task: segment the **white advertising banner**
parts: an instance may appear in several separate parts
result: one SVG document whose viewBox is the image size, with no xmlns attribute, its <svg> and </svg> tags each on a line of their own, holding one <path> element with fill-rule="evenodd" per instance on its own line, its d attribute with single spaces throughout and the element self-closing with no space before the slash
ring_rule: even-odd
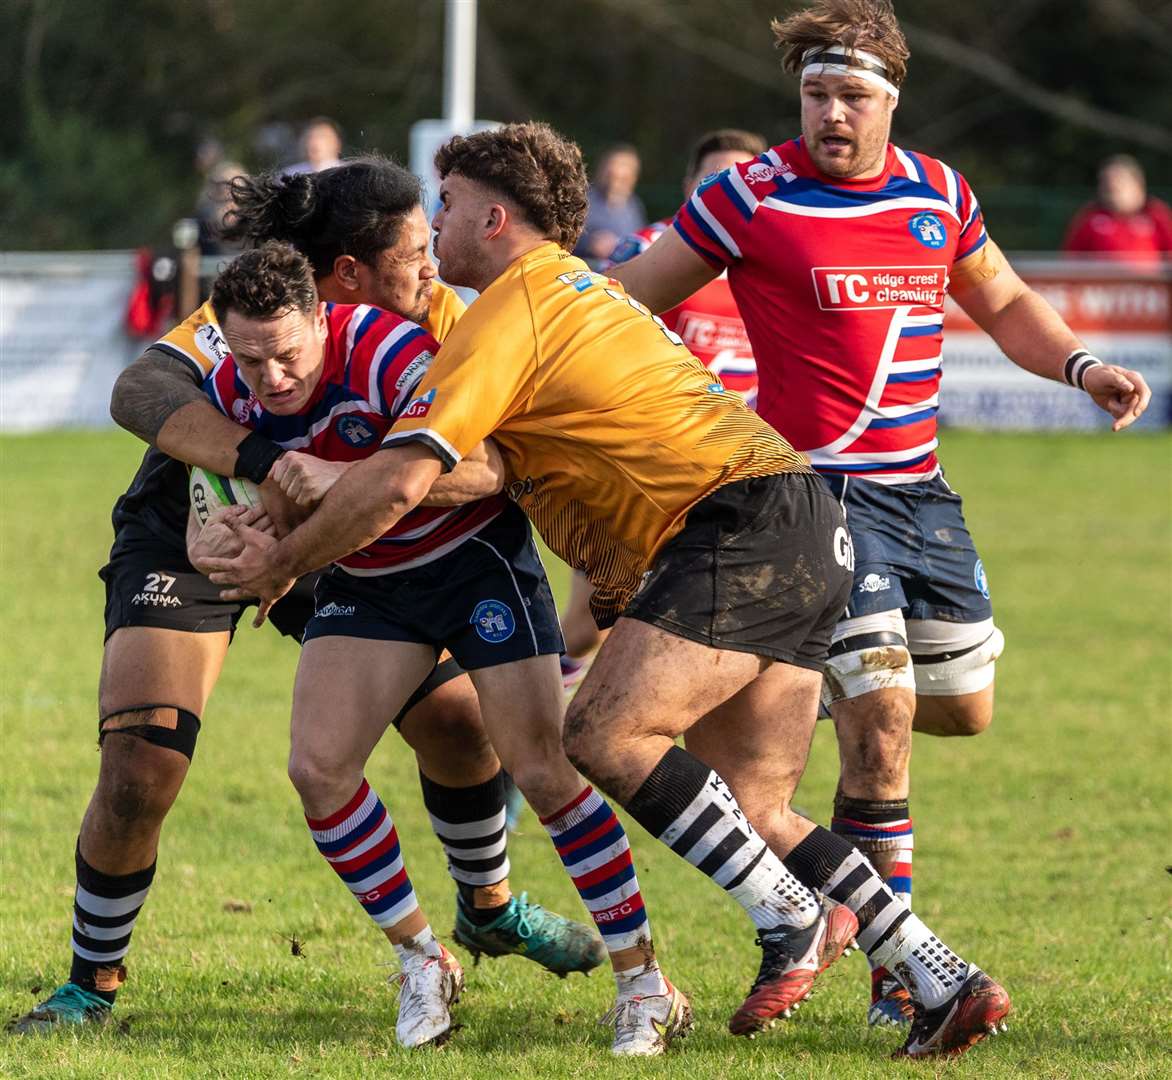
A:
<svg viewBox="0 0 1172 1080">
<path fill-rule="evenodd" d="M 1102 360 L 1140 370 L 1153 389 L 1153 402 L 1139 424 L 1147 429 L 1172 423 L 1172 268 L 1138 267 L 1110 262 L 1011 257 L 1017 273 L 1050 302 L 1091 351 Z M 1021 430 L 1092 429 L 1109 426 L 1110 419 L 1085 396 L 1057 383 L 1035 377 L 1010 362 L 990 339 L 949 300 L 945 320 L 940 416 L 942 424 L 990 429 Z"/>
<path fill-rule="evenodd" d="M 142 343 L 127 336 L 122 322 L 136 273 L 132 252 L 104 253 L 0 253 L 0 432 L 20 432 L 67 426 L 97 427 L 111 424 L 108 408 L 111 387 L 119 372 L 141 351 Z"/>
</svg>

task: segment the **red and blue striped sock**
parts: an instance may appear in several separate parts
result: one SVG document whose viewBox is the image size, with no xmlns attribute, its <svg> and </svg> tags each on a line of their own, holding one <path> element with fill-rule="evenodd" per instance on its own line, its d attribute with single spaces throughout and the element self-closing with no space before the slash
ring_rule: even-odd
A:
<svg viewBox="0 0 1172 1080">
<path fill-rule="evenodd" d="M 418 909 L 418 902 L 403 862 L 396 830 L 389 814 L 379 798 L 364 779 L 354 796 L 339 810 L 323 819 L 305 818 L 318 849 L 376 924 L 384 930 L 396 924 Z"/>
<path fill-rule="evenodd" d="M 867 800 L 850 798 L 839 794 L 836 798 L 831 830 L 847 839 L 867 857 L 895 896 L 910 908 L 912 897 L 912 872 L 914 847 L 913 822 L 910 817 L 908 800 Z"/>
<path fill-rule="evenodd" d="M 541 819 L 610 953 L 650 943 L 650 928 L 624 828 L 609 805 L 591 786 L 587 786 L 572 802 L 555 813 Z"/>
</svg>

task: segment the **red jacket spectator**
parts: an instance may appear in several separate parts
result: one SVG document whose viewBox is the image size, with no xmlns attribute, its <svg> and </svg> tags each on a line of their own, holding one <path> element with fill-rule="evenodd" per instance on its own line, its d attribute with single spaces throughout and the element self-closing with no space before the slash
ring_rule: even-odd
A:
<svg viewBox="0 0 1172 1080">
<path fill-rule="evenodd" d="M 1065 251 L 1093 253 L 1112 259 L 1150 264 L 1172 255 L 1172 209 L 1161 200 L 1147 196 L 1143 171 L 1135 159 L 1123 155 L 1107 159 L 1099 169 L 1099 200 L 1082 208 L 1071 221 L 1063 247 Z"/>
</svg>

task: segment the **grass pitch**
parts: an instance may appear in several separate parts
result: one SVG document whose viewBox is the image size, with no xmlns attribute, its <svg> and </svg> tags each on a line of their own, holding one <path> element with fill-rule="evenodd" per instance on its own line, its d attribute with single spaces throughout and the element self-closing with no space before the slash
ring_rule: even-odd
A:
<svg viewBox="0 0 1172 1080">
<path fill-rule="evenodd" d="M 754 975 L 758 956 L 747 919 L 719 890 L 632 825 L 628 826 L 664 967 L 697 1006 L 696 1033 L 665 1061 L 615 1063 L 597 1019 L 612 1001 L 609 975 L 558 981 L 517 957 L 467 966 L 468 988 L 456 1015 L 464 1026 L 445 1049 L 406 1054 L 395 1045 L 388 946 L 313 849 L 284 770 L 289 692 L 297 649 L 273 631 L 241 629 L 206 717 L 190 778 L 165 828 L 156 884 L 136 927 L 127 984 L 108 1028 L 41 1039 L 0 1038 L 0 1075 L 8 1077 L 643 1077 L 1172 1077 L 1172 1001 L 1169 821 L 1172 564 L 1171 438 L 1154 435 L 1019 437 L 948 433 L 943 453 L 981 551 L 1008 646 L 998 669 L 998 715 L 993 727 L 977 740 L 916 739 L 912 811 L 917 823 L 916 908 L 952 945 L 1001 979 L 1015 999 L 1010 1033 L 949 1064 L 889 1063 L 898 1034 L 865 1028 L 866 972 L 858 957 L 835 967 L 799 1018 L 752 1042 L 729 1037 L 724 1024 Z M 0 1004 L 6 1016 L 25 1011 L 68 976 L 74 836 L 96 775 L 96 683 L 101 650 L 103 593 L 95 574 L 110 544 L 109 509 L 138 462 L 139 445 L 113 431 L 1 439 L 0 753 Z M 448 934 L 454 895 L 419 798 L 412 759 L 392 731 L 368 769 L 398 822 L 411 875 L 436 930 Z M 511 845 L 512 882 L 555 910 L 581 916 L 579 903 L 538 822 L 528 813 Z M 833 734 L 822 724 L 798 803 L 823 820 L 828 816 L 837 769 Z"/>
</svg>

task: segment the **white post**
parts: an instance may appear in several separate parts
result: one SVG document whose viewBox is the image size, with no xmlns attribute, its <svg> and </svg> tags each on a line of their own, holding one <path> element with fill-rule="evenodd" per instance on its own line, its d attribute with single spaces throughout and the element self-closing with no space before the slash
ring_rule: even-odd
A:
<svg viewBox="0 0 1172 1080">
<path fill-rule="evenodd" d="M 470 130 L 475 116 L 475 79 L 477 0 L 446 0 L 445 33 L 444 110 L 446 121 L 453 131 L 462 133 Z"/>
</svg>

